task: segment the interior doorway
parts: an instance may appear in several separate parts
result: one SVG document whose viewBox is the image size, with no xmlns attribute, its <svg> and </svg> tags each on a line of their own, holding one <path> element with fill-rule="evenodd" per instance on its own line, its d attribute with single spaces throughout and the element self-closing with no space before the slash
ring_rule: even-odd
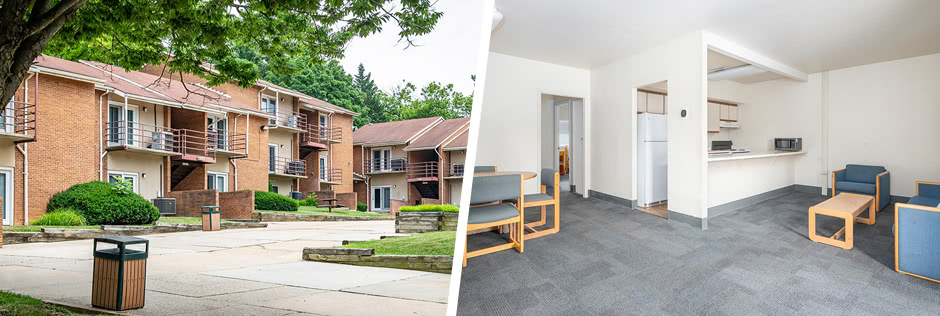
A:
<svg viewBox="0 0 940 316">
<path fill-rule="evenodd" d="M 640 210 L 664 218 L 668 218 L 668 125 L 667 121 L 668 107 L 668 83 L 664 81 L 637 88 L 637 109 L 636 113 L 637 131 L 636 135 L 637 153 L 637 205 Z"/>
<path fill-rule="evenodd" d="M 546 94 L 542 94 L 542 111 L 541 164 L 542 168 L 551 168 L 559 172 L 559 190 L 582 195 L 584 186 L 583 156 L 584 140 L 584 102 L 582 98 Z"/>
</svg>

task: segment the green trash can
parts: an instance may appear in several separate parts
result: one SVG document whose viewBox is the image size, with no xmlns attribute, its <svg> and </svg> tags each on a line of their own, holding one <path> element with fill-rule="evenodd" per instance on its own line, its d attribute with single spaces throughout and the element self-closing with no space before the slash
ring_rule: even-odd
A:
<svg viewBox="0 0 940 316">
<path fill-rule="evenodd" d="M 92 302 L 93 306 L 106 309 L 120 311 L 144 307 L 146 283 L 146 266 L 149 253 L 149 241 L 141 238 L 124 236 L 94 238 L 94 260 Z M 114 244 L 116 248 L 101 249 L 97 248 L 99 243 Z M 128 249 L 128 245 L 144 245 L 144 250 Z"/>
</svg>

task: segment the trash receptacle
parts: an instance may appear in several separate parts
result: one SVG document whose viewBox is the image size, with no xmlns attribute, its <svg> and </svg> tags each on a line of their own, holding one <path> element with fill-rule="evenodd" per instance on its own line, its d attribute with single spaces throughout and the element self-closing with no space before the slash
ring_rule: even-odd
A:
<svg viewBox="0 0 940 316">
<path fill-rule="evenodd" d="M 142 308 L 145 300 L 146 270 L 147 259 L 149 252 L 149 241 L 141 238 L 122 236 L 94 238 L 94 261 L 92 299 L 92 305 L 101 308 L 119 311 Z M 114 244 L 117 248 L 98 249 L 98 243 Z M 128 249 L 128 245 L 144 245 L 144 250 Z"/>
<path fill-rule="evenodd" d="M 203 206 L 201 211 L 202 217 L 202 231 L 219 231 L 221 226 L 221 221 L 220 206 Z"/>
</svg>

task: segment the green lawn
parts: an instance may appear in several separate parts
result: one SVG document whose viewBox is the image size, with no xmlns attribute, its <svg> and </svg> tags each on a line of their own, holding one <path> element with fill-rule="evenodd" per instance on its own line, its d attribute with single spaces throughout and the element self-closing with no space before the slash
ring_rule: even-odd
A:
<svg viewBox="0 0 940 316">
<path fill-rule="evenodd" d="M 365 216 L 372 217 L 376 216 L 381 217 L 385 217 L 394 218 L 388 214 L 367 212 L 362 212 L 351 210 L 344 210 L 334 209 L 331 214 L 327 208 L 314 207 L 310 206 L 300 206 L 298 211 L 294 212 L 275 211 L 261 210 L 256 210 L 256 212 L 266 212 L 289 213 L 307 214 L 328 215 L 356 216 Z"/>
<path fill-rule="evenodd" d="M 340 247 L 345 248 L 375 248 L 375 254 L 396 255 L 453 255 L 456 236 L 456 232 L 452 231 L 443 231 L 441 232 L 430 232 L 415 234 L 409 236 L 399 237 L 393 237 L 384 239 L 351 243 Z"/>
<path fill-rule="evenodd" d="M 0 315 L 16 315 L 31 316 L 54 315 L 83 315 L 73 313 L 67 309 L 58 306 L 48 305 L 42 301 L 31 297 L 7 292 L 0 291 Z"/>
<path fill-rule="evenodd" d="M 21 225 L 17 226 L 3 226 L 3 232 L 40 232 L 42 228 L 57 228 L 80 229 L 101 229 L 101 226 L 52 226 L 30 225 L 24 226 Z M 4 315 L 1 312 L 0 315 Z"/>
<path fill-rule="evenodd" d="M 163 216 L 157 221 L 159 222 L 171 224 L 189 224 L 202 225 L 202 217 L 187 217 L 167 216 Z M 228 222 L 234 222 L 229 220 L 222 220 L 223 223 Z"/>
</svg>

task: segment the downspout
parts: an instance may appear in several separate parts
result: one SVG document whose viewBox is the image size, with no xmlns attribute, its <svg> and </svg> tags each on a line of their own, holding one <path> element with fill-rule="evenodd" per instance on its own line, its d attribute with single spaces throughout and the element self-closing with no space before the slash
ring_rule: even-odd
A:
<svg viewBox="0 0 940 316">
<path fill-rule="evenodd" d="M 103 159 L 105 155 L 105 152 L 103 148 L 104 125 L 100 123 L 102 123 L 103 108 L 103 103 L 104 97 L 108 96 L 111 92 L 106 90 L 99 98 L 99 111 L 97 120 L 96 120 L 99 126 L 99 140 L 98 144 L 99 154 L 99 162 L 98 166 L 99 180 L 103 181 L 104 178 L 103 173 Z"/>
<path fill-rule="evenodd" d="M 438 156 L 439 168 L 438 173 L 439 181 L 438 179 L 439 185 L 439 199 L 442 205 L 443 203 L 444 205 L 444 198 L 443 194 L 444 188 L 444 177 L 442 172 L 444 167 L 442 165 L 443 161 L 443 157 L 442 153 L 438 151 L 438 147 L 434 147 L 434 151 Z"/>
<path fill-rule="evenodd" d="M 22 147 L 16 145 L 17 148 L 23 156 L 23 184 L 24 226 L 29 224 L 29 213 L 28 209 L 29 205 L 28 195 L 29 189 L 28 174 L 28 143 L 24 143 Z M 30 74 L 30 76 L 26 79 L 24 87 L 24 104 L 29 104 L 29 84 L 28 80 L 32 78 L 35 74 Z M 38 84 L 39 80 L 38 73 L 35 73 L 37 89 L 38 91 Z M 38 101 L 38 94 L 37 99 Z"/>
</svg>

